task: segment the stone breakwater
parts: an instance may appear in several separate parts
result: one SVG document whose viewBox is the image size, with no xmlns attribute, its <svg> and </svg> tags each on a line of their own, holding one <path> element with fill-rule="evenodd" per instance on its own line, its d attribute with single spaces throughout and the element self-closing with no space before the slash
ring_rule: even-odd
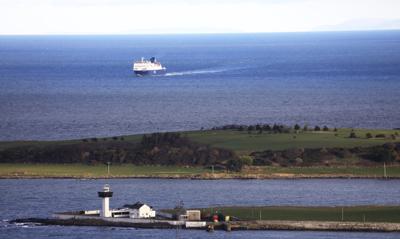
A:
<svg viewBox="0 0 400 239">
<path fill-rule="evenodd" d="M 376 232 L 400 232 L 400 223 L 387 223 L 381 222 L 377 223 L 365 222 L 344 222 L 322 221 L 280 221 L 261 220 L 257 221 L 236 221 L 220 223 L 207 222 L 207 228 L 210 230 L 225 230 L 229 231 L 242 230 L 287 230 L 320 231 L 353 231 Z M 147 228 L 156 228 L 161 229 L 176 228 L 177 225 L 172 225 L 171 223 L 159 221 L 155 222 L 143 223 L 120 221 L 108 221 L 100 219 L 60 219 L 38 218 L 29 218 L 25 219 L 19 219 L 11 221 L 11 223 L 36 223 L 44 225 L 82 226 L 101 226 L 124 227 Z M 183 224 L 181 228 L 186 228 Z"/>
<path fill-rule="evenodd" d="M 378 222 L 380 223 L 362 222 L 341 222 L 319 221 L 272 221 L 263 220 L 259 221 L 242 221 L 230 222 L 231 230 L 300 230 L 323 231 L 354 231 L 377 232 L 400 232 L 400 223 L 386 223 Z"/>
</svg>

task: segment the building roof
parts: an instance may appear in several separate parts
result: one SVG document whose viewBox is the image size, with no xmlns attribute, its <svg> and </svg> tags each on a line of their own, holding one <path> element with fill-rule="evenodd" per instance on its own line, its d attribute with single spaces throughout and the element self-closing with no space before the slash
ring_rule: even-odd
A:
<svg viewBox="0 0 400 239">
<path fill-rule="evenodd" d="M 151 209 L 152 207 L 146 204 L 139 201 L 133 204 L 126 204 L 122 207 L 124 207 L 132 209 L 139 209 L 143 206 L 146 205 L 150 207 Z"/>
</svg>

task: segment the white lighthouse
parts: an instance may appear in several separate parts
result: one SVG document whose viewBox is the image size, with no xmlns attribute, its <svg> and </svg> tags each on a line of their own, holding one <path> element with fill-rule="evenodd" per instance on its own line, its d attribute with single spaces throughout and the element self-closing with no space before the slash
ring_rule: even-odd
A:
<svg viewBox="0 0 400 239">
<path fill-rule="evenodd" d="M 113 194 L 114 193 L 110 190 L 110 186 L 107 184 L 103 186 L 103 191 L 99 192 L 98 191 L 98 195 L 101 199 L 102 197 L 102 208 L 101 213 L 100 213 L 102 217 L 111 217 L 111 212 L 109 208 L 109 198 L 111 198 Z"/>
</svg>

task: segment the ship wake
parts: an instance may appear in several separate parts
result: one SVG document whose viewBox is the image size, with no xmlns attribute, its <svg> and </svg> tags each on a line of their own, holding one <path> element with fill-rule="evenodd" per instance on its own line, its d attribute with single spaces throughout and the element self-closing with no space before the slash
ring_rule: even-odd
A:
<svg viewBox="0 0 400 239">
<path fill-rule="evenodd" d="M 163 75 L 166 76 L 180 76 L 191 75 L 206 74 L 210 74 L 224 72 L 230 70 L 225 68 L 226 69 L 212 69 L 194 70 L 189 71 L 173 72 L 169 72 Z"/>
</svg>

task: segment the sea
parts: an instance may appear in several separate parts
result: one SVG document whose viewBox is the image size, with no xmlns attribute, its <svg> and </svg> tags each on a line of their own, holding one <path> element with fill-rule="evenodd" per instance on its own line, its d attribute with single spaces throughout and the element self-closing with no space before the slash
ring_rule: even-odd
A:
<svg viewBox="0 0 400 239">
<path fill-rule="evenodd" d="M 400 31 L 368 31 L 360 32 L 276 33 L 254 34 L 145 35 L 91 36 L 0 36 L 0 140 L 53 140 L 112 136 L 163 131 L 195 130 L 228 124 L 240 124 L 275 123 L 291 125 L 297 124 L 313 126 L 379 128 L 400 128 Z M 155 56 L 167 69 L 166 73 L 158 76 L 136 77 L 132 70 L 133 60 Z"/>
<path fill-rule="evenodd" d="M 273 238 L 294 239 L 395 239 L 400 238 L 400 233 L 344 232 L 281 231 L 235 231 L 231 232 L 217 231 L 210 233 L 204 230 L 142 229 L 107 227 L 44 226 L 31 224 L 11 224 L 10 220 L 18 218 L 40 217 L 44 218 L 49 217 L 55 212 L 77 210 L 89 210 L 101 208 L 101 199 L 97 197 L 97 191 L 102 190 L 103 185 L 109 183 L 114 194 L 110 201 L 111 208 L 115 208 L 138 201 L 142 201 L 151 205 L 156 210 L 175 207 L 181 200 L 186 208 L 201 207 L 213 207 L 216 211 L 220 206 L 233 205 L 255 206 L 259 205 L 324 206 L 379 205 L 400 205 L 400 180 L 385 180 L 363 179 L 354 180 L 340 179 L 262 180 L 186 180 L 156 179 L 119 179 L 87 180 L 65 179 L 2 179 L 0 183 L 0 189 L 2 193 L 0 199 L 0 239 L 14 238 L 67 239 L 83 238 L 138 239 L 152 238 L 163 239 L 179 238 L 184 239 L 238 239 L 242 238 L 267 239 Z"/>
<path fill-rule="evenodd" d="M 255 124 L 259 123 L 323 125 L 331 127 L 400 128 L 400 31 L 372 31 L 368 32 L 341 32 L 238 34 L 164 35 L 74 36 L 0 36 L 0 141 L 15 140 L 56 140 L 124 135 L 165 131 L 176 131 L 205 129 L 228 124 Z M 124 228 L 42 226 L 27 224 L 9 224 L 12 219 L 30 217 L 49 217 L 54 212 L 61 211 L 100 208 L 100 201 L 95 194 L 107 182 L 115 193 L 110 205 L 115 207 L 141 200 L 159 209 L 173 207 L 181 200 L 189 207 L 217 207 L 223 205 L 269 205 L 340 206 L 377 204 L 382 205 L 400 205 L 400 181 L 323 179 L 297 180 L 222 180 L 218 181 L 198 180 L 122 179 L 106 180 L 42 179 L 1 179 L 0 187 L 0 238 L 119 238 L 184 238 L 237 239 L 241 238 L 328 239 L 338 238 L 389 239 L 400 238 L 400 233 L 260 231 L 221 232 L 208 233 L 204 231 L 136 229 Z M 132 70 L 133 60 L 155 56 L 168 70 L 164 74 L 146 77 L 136 77 Z"/>
</svg>

